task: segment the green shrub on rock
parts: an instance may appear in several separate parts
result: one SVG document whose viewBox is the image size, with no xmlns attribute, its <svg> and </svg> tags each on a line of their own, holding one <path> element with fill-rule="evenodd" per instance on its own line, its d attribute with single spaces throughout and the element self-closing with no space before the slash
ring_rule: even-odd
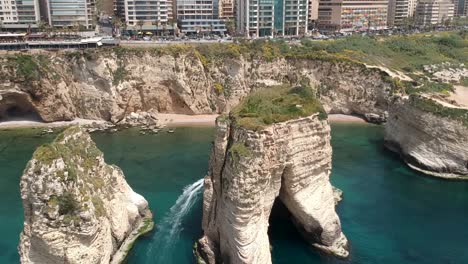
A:
<svg viewBox="0 0 468 264">
<path fill-rule="evenodd" d="M 326 112 L 310 87 L 304 86 L 291 87 L 286 85 L 278 86 L 261 89 L 252 93 L 241 102 L 231 113 L 235 119 L 238 125 L 247 129 L 258 131 L 269 125 L 297 118 L 309 116 L 315 113 L 319 113 L 319 118 L 322 120 L 327 118 Z"/>
</svg>

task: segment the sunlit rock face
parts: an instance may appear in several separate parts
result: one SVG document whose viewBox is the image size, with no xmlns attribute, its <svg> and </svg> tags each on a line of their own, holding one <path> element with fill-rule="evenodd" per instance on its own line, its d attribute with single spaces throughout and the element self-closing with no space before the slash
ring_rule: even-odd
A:
<svg viewBox="0 0 468 264">
<path fill-rule="evenodd" d="M 277 58 L 272 61 L 256 60 L 242 56 L 238 58 L 226 59 L 218 63 L 208 63 L 189 50 L 182 50 L 175 55 L 156 53 L 139 49 L 110 49 L 97 52 L 90 50 L 79 52 L 52 52 L 39 55 L 33 55 L 30 59 L 37 67 L 38 76 L 26 76 L 14 66 L 6 67 L 10 61 L 7 56 L 0 56 L 0 117 L 4 108 L 18 107 L 37 114 L 39 118 L 47 122 L 69 120 L 77 118 L 106 120 L 119 122 L 132 113 L 167 113 L 192 114 L 227 113 L 252 91 L 264 87 L 287 83 L 293 85 L 307 83 L 316 88 L 325 109 L 330 113 L 355 114 L 372 116 L 371 120 L 384 121 L 388 95 L 391 85 L 382 78 L 382 70 L 370 68 L 362 64 L 338 60 L 334 61 L 314 59 L 291 59 Z"/>
<path fill-rule="evenodd" d="M 21 263 L 109 263 L 125 257 L 120 251 L 126 251 L 125 242 L 129 239 L 136 239 L 142 226 L 146 228 L 152 224 L 147 201 L 140 195 L 134 192 L 125 180 L 123 173 L 118 167 L 106 164 L 102 153 L 97 148 L 87 132 L 78 127 L 72 127 L 63 132 L 53 143 L 41 146 L 35 152 L 28 164 L 21 179 L 20 187 L 24 210 L 24 228 L 21 234 L 19 249 Z"/>
<path fill-rule="evenodd" d="M 445 105 L 423 96 L 417 96 L 415 95 L 408 98 L 398 98 L 390 108 L 388 121 L 385 127 L 385 143 L 388 148 L 400 154 L 409 166 L 430 175 L 450 179 L 468 179 L 468 109 L 464 109 Z"/>
<path fill-rule="evenodd" d="M 271 125 L 259 131 L 248 130 L 235 125 L 232 119 L 218 118 L 214 144 L 211 155 L 208 174 L 205 179 L 203 222 L 204 235 L 198 242 L 198 254 L 208 263 L 271 263 L 270 245 L 267 233 L 269 218 L 274 201 L 278 196 L 291 213 L 298 228 L 313 245 L 322 250 L 340 257 L 348 257 L 347 240 L 341 230 L 340 221 L 335 211 L 335 199 L 333 189 L 329 179 L 331 168 L 330 128 L 327 120 L 322 120 L 316 115 L 309 116 Z"/>
</svg>

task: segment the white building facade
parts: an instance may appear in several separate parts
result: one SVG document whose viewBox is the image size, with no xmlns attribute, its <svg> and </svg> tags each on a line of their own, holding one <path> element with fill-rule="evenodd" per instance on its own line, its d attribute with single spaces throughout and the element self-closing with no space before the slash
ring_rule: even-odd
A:
<svg viewBox="0 0 468 264">
<path fill-rule="evenodd" d="M 168 13 L 169 9 L 168 5 L 170 2 L 166 0 L 125 0 L 125 4 L 124 8 L 125 12 L 125 19 L 128 26 L 133 27 L 139 27 L 139 24 L 142 24 L 146 27 L 153 26 L 156 28 L 164 25 L 168 23 Z"/>
<path fill-rule="evenodd" d="M 415 0 L 389 0 L 388 7 L 388 11 L 387 24 L 389 27 L 396 26 L 402 26 L 405 22 L 405 20 L 414 17 L 415 9 L 416 9 L 417 1 Z"/>
<path fill-rule="evenodd" d="M 432 25 L 441 24 L 448 20 L 452 19 L 454 15 L 454 3 L 450 0 L 420 0 L 417 5 L 415 19 L 417 24 L 421 26 L 428 26 Z"/>
<path fill-rule="evenodd" d="M 2 24 L 2 28 L 11 29 L 24 29 L 37 27 L 37 23 L 40 19 L 40 15 L 39 4 L 38 0 L 0 0 L 0 20 Z"/>
<path fill-rule="evenodd" d="M 236 16 L 237 18 L 237 28 L 240 33 L 248 37 L 258 37 L 283 35 L 296 36 L 303 35 L 307 33 L 309 4 L 308 0 L 237 0 Z"/>
</svg>

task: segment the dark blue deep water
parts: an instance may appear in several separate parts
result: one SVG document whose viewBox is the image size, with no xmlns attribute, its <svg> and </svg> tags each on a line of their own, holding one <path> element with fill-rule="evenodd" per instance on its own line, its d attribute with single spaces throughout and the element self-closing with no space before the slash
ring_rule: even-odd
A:
<svg viewBox="0 0 468 264">
<path fill-rule="evenodd" d="M 270 227 L 270 236 L 273 248 L 273 263 L 347 263 L 365 264 L 372 263 L 405 264 L 445 263 L 450 264 L 468 263 L 468 182 L 454 182 L 430 178 L 410 170 L 394 155 L 382 147 L 383 131 L 382 127 L 366 125 L 334 124 L 332 128 L 333 162 L 332 183 L 344 191 L 344 199 L 337 208 L 344 231 L 350 241 L 351 255 L 348 260 L 337 260 L 320 254 L 303 241 L 280 206 L 275 207 Z M 193 243 L 201 234 L 201 190 L 194 183 L 203 177 L 206 172 L 214 128 L 178 128 L 174 134 L 147 135 L 143 136 L 136 131 L 129 130 L 113 134 L 94 134 L 93 138 L 104 152 L 107 162 L 116 164 L 122 168 L 130 185 L 148 200 L 155 215 L 156 230 L 137 242 L 128 259 L 128 263 L 193 263 L 192 250 Z M 35 130 L 0 131 L 0 264 L 18 263 L 17 245 L 22 227 L 22 208 L 19 192 L 19 178 L 26 163 L 37 146 L 52 140 L 52 136 L 38 137 Z M 174 207 L 180 195 L 192 199 L 180 199 Z M 183 195 L 183 188 L 188 187 Z"/>
</svg>

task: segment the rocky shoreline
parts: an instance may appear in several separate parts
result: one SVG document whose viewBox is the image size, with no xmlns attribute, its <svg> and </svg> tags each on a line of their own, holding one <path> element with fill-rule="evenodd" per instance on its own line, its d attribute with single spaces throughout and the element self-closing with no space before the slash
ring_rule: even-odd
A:
<svg viewBox="0 0 468 264">
<path fill-rule="evenodd" d="M 412 95 L 406 98 L 398 98 L 390 108 L 388 121 L 385 126 L 385 134 L 384 138 L 386 147 L 390 150 L 398 153 L 407 164 L 412 168 L 429 175 L 446 179 L 452 179 L 461 180 L 468 179 L 468 108 L 450 107 L 426 96 L 416 95 Z"/>
</svg>

